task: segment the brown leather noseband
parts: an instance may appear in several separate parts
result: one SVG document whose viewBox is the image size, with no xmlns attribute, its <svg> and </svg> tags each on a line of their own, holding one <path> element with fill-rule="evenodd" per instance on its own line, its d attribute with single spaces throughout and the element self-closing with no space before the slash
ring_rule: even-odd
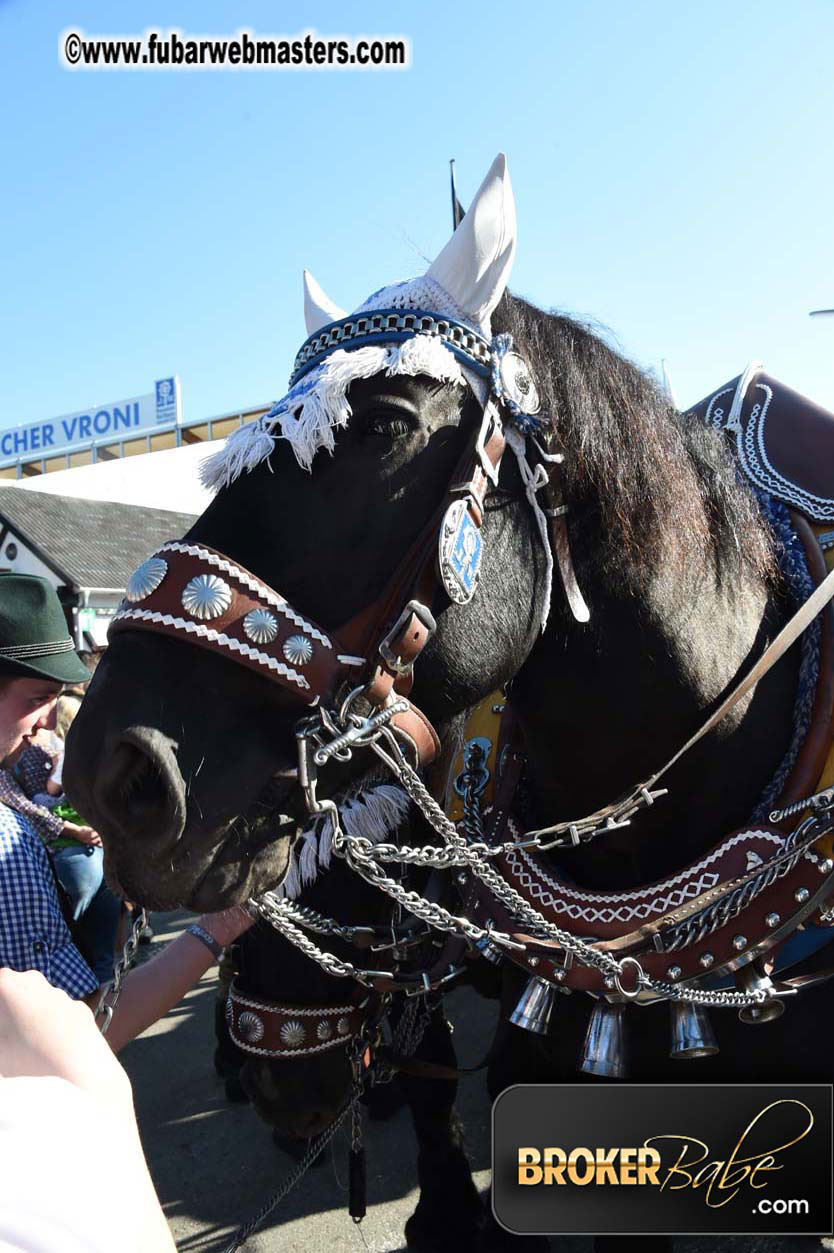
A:
<svg viewBox="0 0 834 1253">
<path fill-rule="evenodd" d="M 455 501 L 479 534 L 483 519 L 484 501 L 490 480 L 495 481 L 505 446 L 502 424 L 494 406 L 489 402 L 439 506 L 378 597 L 335 632 L 325 630 L 291 605 L 281 594 L 226 555 L 187 538 L 162 545 L 130 578 L 126 595 L 110 626 L 111 637 L 125 630 L 143 630 L 176 638 L 223 656 L 281 686 L 299 706 L 315 707 L 333 702 L 339 694 L 358 687 L 371 708 L 382 709 L 394 693 L 406 707 L 391 718 L 391 725 L 412 747 L 416 766 L 425 767 L 436 757 L 440 747 L 437 734 L 426 716 L 406 698 L 413 681 L 413 666 L 436 629 L 431 609 L 442 581 L 438 567 L 438 536 Z"/>
</svg>

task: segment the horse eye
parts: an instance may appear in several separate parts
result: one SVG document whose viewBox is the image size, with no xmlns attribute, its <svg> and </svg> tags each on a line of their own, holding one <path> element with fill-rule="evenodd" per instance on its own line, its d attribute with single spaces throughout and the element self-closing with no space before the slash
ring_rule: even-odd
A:
<svg viewBox="0 0 834 1253">
<path fill-rule="evenodd" d="M 412 428 L 409 422 L 398 412 L 380 410 L 370 413 L 365 421 L 364 428 L 367 434 L 388 439 L 396 439 L 410 434 Z"/>
</svg>

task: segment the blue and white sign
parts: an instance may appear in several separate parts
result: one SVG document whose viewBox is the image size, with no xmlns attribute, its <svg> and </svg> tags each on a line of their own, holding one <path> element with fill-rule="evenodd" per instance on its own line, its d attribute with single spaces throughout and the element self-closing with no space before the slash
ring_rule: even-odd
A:
<svg viewBox="0 0 834 1253">
<path fill-rule="evenodd" d="M 156 381 L 153 393 L 117 401 L 64 416 L 26 424 L 0 432 L 0 466 L 52 456 L 66 451 L 83 449 L 95 443 L 108 443 L 130 438 L 141 431 L 160 426 L 178 424 L 181 420 L 181 399 L 179 379 L 174 376 Z"/>
</svg>

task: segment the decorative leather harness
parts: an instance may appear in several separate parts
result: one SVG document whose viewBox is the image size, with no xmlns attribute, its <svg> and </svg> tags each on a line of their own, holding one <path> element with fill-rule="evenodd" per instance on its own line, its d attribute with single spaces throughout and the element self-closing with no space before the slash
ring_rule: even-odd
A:
<svg viewBox="0 0 834 1253">
<path fill-rule="evenodd" d="M 484 853 L 467 855 L 453 822 L 449 823 L 419 790 L 413 768 L 425 768 L 439 752 L 438 735 L 409 699 L 415 662 L 436 628 L 431 609 L 441 588 L 458 604 L 470 600 L 477 585 L 485 494 L 497 477 L 506 442 L 496 400 L 488 397 L 478 426 L 436 511 L 376 601 L 334 632 L 326 631 L 288 604 L 282 596 L 228 557 L 187 540 L 164 545 L 135 573 L 110 630 L 149 630 L 186 640 L 256 670 L 327 722 L 327 709 L 342 701 L 332 739 L 313 755 L 316 765 L 392 734 L 411 751 L 398 767 L 401 782 L 453 848 L 424 865 L 462 865 L 464 909 L 456 929 L 486 953 L 510 957 L 545 981 L 612 999 L 698 999 L 707 979 L 742 968 L 753 972 L 752 959 L 771 953 L 812 917 L 820 918 L 834 889 L 834 864 L 815 827 L 791 829 L 792 805 L 834 774 L 834 753 L 824 769 L 834 736 L 834 637 L 830 601 L 834 583 L 807 521 L 793 515 L 820 590 L 700 732 L 658 773 L 621 802 L 578 824 L 559 824 L 557 842 L 573 843 L 627 820 L 640 805 L 654 803 L 659 777 L 753 685 L 824 605 L 821 667 L 811 730 L 781 800 L 787 812 L 723 838 L 708 854 L 665 881 L 625 893 L 595 893 L 576 888 L 540 862 L 529 846 L 545 847 L 541 832 L 523 837 L 510 813 L 524 755 L 506 716 L 485 736 L 468 736 L 464 751 L 479 738 L 484 772 L 495 784 Z M 815 461 L 810 480 L 802 477 L 781 427 L 797 422 L 834 456 L 834 419 L 774 382 L 749 371 L 692 411 L 717 425 L 727 397 L 727 429 L 738 433 L 743 466 L 754 482 L 805 513 L 819 530 L 834 518 L 834 499 L 821 495 Z M 281 1006 L 233 991 L 228 1005 L 234 1040 L 254 1054 L 295 1056 L 322 1051 L 354 1037 L 365 1003 L 339 1007 Z M 582 604 L 568 556 L 563 510 L 556 508 L 551 536 L 569 601 L 580 617 Z M 298 355 L 294 382 L 332 348 L 338 331 L 355 333 L 355 317 L 336 324 L 308 342 Z M 333 801 L 318 801 L 313 760 L 301 753 L 298 776 L 311 812 L 338 814 Z M 489 346 L 465 327 L 453 350 L 483 377 Z M 574 944 L 518 929 L 518 913 L 495 888 L 500 880 L 528 918 L 540 918 L 545 931 L 571 935 Z M 380 887 L 366 851 L 343 837 L 349 863 Z M 762 1004 L 761 973 L 746 984 L 750 997 L 728 995 L 723 1003 Z M 458 938 L 448 942 L 424 984 L 426 990 L 444 981 L 443 967 Z M 363 982 L 382 991 L 397 987 L 397 977 L 362 972 Z M 448 913 L 434 911 L 428 922 L 453 933 Z M 385 312 L 365 334 L 386 335 Z M 758 387 L 768 394 L 758 412 L 751 398 Z M 453 322 L 432 320 L 445 336 L 456 330 Z M 637 972 L 634 988 L 623 983 L 628 970 Z M 490 696 L 477 714 L 500 704 Z"/>
<path fill-rule="evenodd" d="M 462 772 L 467 745 L 480 745 L 485 776 L 484 804 L 490 804 L 489 842 L 500 843 L 508 834 L 520 845 L 499 856 L 495 866 L 525 899 L 552 922 L 615 956 L 639 959 L 641 969 L 660 981 L 703 986 L 739 969 L 742 986 L 751 986 L 757 978 L 751 959 L 766 958 L 768 970 L 779 966 L 779 952 L 800 927 L 825 925 L 828 940 L 834 939 L 829 901 L 834 893 L 833 835 L 799 837 L 796 827 L 807 808 L 801 802 L 813 792 L 824 793 L 834 785 L 834 613 L 830 602 L 822 609 L 819 674 L 810 725 L 799 756 L 768 822 L 732 832 L 692 864 L 664 880 L 625 892 L 596 892 L 579 888 L 531 849 L 522 848 L 523 836 L 511 813 L 525 752 L 509 709 L 496 693 L 485 699 L 472 716 L 452 774 Z M 736 434 L 741 467 L 754 484 L 791 506 L 791 526 L 802 543 L 812 580 L 819 588 L 834 567 L 834 498 L 831 494 L 831 467 L 834 462 L 834 417 L 753 367 L 695 407 L 688 416 Z M 558 944 L 516 931 L 511 915 L 475 875 L 468 874 L 463 894 L 465 912 L 485 925 L 510 932 L 525 948 L 507 956 L 532 974 L 565 988 L 611 996 L 614 981 L 599 970 L 574 962 L 571 954 Z M 782 994 L 807 985 L 807 978 L 780 983 Z M 464 818 L 460 797 L 452 799 L 452 819 Z"/>
</svg>

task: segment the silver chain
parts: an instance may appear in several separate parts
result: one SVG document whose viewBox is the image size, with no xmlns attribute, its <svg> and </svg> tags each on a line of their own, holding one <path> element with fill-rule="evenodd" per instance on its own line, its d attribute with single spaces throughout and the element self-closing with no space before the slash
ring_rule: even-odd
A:
<svg viewBox="0 0 834 1253">
<path fill-rule="evenodd" d="M 138 947 L 140 934 L 147 924 L 147 913 L 143 907 L 134 920 L 121 954 L 114 967 L 113 979 L 104 986 L 94 1014 L 95 1020 L 103 1036 L 109 1030 L 116 1005 L 120 996 L 125 976 L 131 967 Z"/>
<path fill-rule="evenodd" d="M 552 941 L 582 964 L 602 973 L 606 986 L 630 1001 L 645 991 L 663 999 L 706 1005 L 742 1008 L 765 1001 L 767 993 L 762 990 L 747 993 L 715 991 L 680 986 L 648 976 L 635 957 L 616 958 L 544 918 L 488 861 L 519 847 L 549 848 L 572 845 L 628 823 L 635 810 L 652 804 L 666 789 L 652 791 L 642 784 L 624 800 L 577 823 L 559 824 L 530 833 L 526 839 L 489 846 L 484 837 L 480 798 L 487 775 L 477 756 L 484 751 L 470 742 L 464 756 L 464 816 L 461 830 L 451 822 L 405 757 L 388 720 L 378 716 L 364 720 L 360 731 L 354 714 L 354 734 L 341 732 L 328 743 L 323 742 L 323 731 L 333 734 L 344 721 L 353 693 L 337 718 L 306 721 L 299 733 L 300 770 L 312 812 L 321 812 L 325 805 L 333 820 L 333 852 L 342 857 L 359 875 L 433 929 L 463 936 L 471 942 L 487 939 L 500 949 L 522 951 L 527 947 L 500 931 L 481 927 L 410 890 L 384 872 L 382 861 L 444 869 L 467 867 L 514 918 L 524 923 L 535 937 Z M 315 795 L 315 774 L 307 743 L 312 738 L 318 743 L 315 766 L 337 755 L 341 761 L 350 755 L 352 743 L 370 747 L 389 769 L 435 831 L 445 840 L 445 847 L 380 844 L 343 832 L 334 802 L 317 802 Z M 320 949 L 295 924 L 348 939 L 354 931 L 310 911 L 305 911 L 268 893 L 252 906 L 304 953 L 332 975 L 353 978 L 369 986 L 389 972 L 362 970 Z M 722 909 L 731 917 L 759 890 L 757 880 L 739 888 L 711 908 L 717 918 Z M 818 812 L 831 800 L 827 793 L 814 798 Z M 622 987 L 627 971 L 635 981 L 633 989 Z M 557 837 L 546 844 L 540 839 L 545 833 Z"/>
<path fill-rule="evenodd" d="M 619 961 L 552 923 L 541 915 L 484 860 L 474 853 L 468 860 L 469 867 L 511 914 L 527 922 L 536 933 L 556 942 L 582 964 L 596 969 L 611 979 L 616 990 L 627 999 L 634 999 L 644 989 L 665 999 L 714 1006 L 730 1006 L 741 1008 L 762 1002 L 768 997 L 763 990 L 747 993 L 710 991 L 694 988 L 687 988 L 654 979 L 645 972 L 635 958 L 627 957 Z M 391 757 L 375 743 L 372 747 L 397 775 L 401 784 L 435 830 L 461 851 L 468 851 L 464 838 L 446 816 L 402 754 L 391 732 L 386 730 L 384 737 L 395 755 Z M 634 989 L 628 990 L 622 986 L 622 980 L 628 970 L 633 970 L 636 981 Z M 474 814 L 469 827 L 476 825 Z"/>
</svg>

